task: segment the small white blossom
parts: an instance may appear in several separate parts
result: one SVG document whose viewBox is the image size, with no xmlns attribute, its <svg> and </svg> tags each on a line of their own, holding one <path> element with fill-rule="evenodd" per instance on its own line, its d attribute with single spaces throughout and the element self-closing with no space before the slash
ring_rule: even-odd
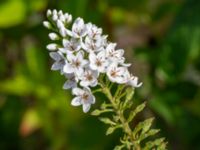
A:
<svg viewBox="0 0 200 150">
<path fill-rule="evenodd" d="M 105 51 L 101 51 L 96 55 L 95 53 L 91 52 L 89 55 L 90 64 L 90 68 L 93 70 L 97 70 L 98 72 L 105 73 L 107 68 L 108 62 L 106 59 L 105 55 Z"/>
<path fill-rule="evenodd" d="M 126 84 L 131 86 L 135 88 L 141 87 L 142 86 L 142 82 L 138 83 L 138 77 L 134 76 L 127 71 L 124 73 L 124 83 L 126 83 Z"/>
<path fill-rule="evenodd" d="M 68 52 L 73 53 L 71 52 L 79 51 L 81 47 L 80 42 L 78 39 L 72 38 L 71 37 L 70 41 L 65 39 L 63 39 L 63 44 L 66 54 Z"/>
<path fill-rule="evenodd" d="M 102 33 L 102 29 L 97 27 L 97 26 L 91 23 L 89 23 L 85 26 L 87 27 L 88 35 L 91 39 L 96 39 L 100 38 L 100 37 Z"/>
<path fill-rule="evenodd" d="M 66 61 L 66 63 L 64 67 L 64 72 L 68 74 L 73 73 L 74 73 L 79 76 L 80 75 L 82 74 L 84 70 L 83 68 L 88 62 L 87 60 L 83 59 L 83 57 L 84 53 L 81 51 L 80 51 L 75 55 L 71 53 L 70 52 L 67 56 L 68 61 Z"/>
<path fill-rule="evenodd" d="M 82 43 L 82 48 L 89 53 L 92 52 L 97 52 L 103 50 L 102 43 L 102 39 L 101 38 L 97 39 L 91 39 L 91 38 L 87 36 L 85 39 L 85 41 L 86 42 Z"/>
<path fill-rule="evenodd" d="M 123 56 L 124 52 L 124 50 L 122 49 L 115 50 L 116 44 L 117 43 L 111 43 L 107 45 L 106 50 L 106 54 L 107 58 L 113 62 L 123 63 L 125 59 Z"/>
<path fill-rule="evenodd" d="M 70 23 L 72 20 L 72 15 L 71 14 L 65 13 L 64 15 L 66 23 Z"/>
<path fill-rule="evenodd" d="M 123 74 L 126 72 L 127 68 L 125 67 L 118 67 L 116 63 L 114 63 L 110 65 L 107 70 L 107 75 L 109 79 L 113 82 L 115 82 L 121 84 L 124 82 Z"/>
<path fill-rule="evenodd" d="M 98 72 L 97 71 L 93 71 L 88 69 L 86 69 L 81 77 L 81 80 L 80 85 L 84 87 L 89 87 L 87 86 L 95 87 L 97 85 L 98 81 L 97 80 L 98 76 Z"/>
<path fill-rule="evenodd" d="M 72 26 L 72 30 L 71 35 L 72 36 L 76 38 L 84 37 L 86 34 L 86 27 L 82 18 L 77 18 L 74 22 Z"/>
<path fill-rule="evenodd" d="M 85 87 L 82 89 L 78 88 L 74 88 L 72 91 L 72 94 L 76 96 L 77 97 L 73 98 L 71 104 L 74 106 L 78 106 L 82 105 L 83 111 L 83 112 L 87 113 L 85 112 L 88 112 L 91 106 L 91 104 L 94 104 L 95 102 L 95 98 L 92 94 L 89 88 Z"/>
</svg>

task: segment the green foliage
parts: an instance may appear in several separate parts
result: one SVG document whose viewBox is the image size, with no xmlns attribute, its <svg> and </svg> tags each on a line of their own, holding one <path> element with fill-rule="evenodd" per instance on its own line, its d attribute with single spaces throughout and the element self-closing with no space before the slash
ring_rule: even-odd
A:
<svg viewBox="0 0 200 150">
<path fill-rule="evenodd" d="M 101 121 L 109 126 L 106 132 L 106 135 L 112 134 L 116 129 L 121 128 L 123 132 L 123 136 L 120 138 L 121 144 L 122 145 L 119 145 L 114 148 L 115 150 L 119 150 L 124 148 L 129 149 L 134 149 L 138 150 L 143 149 L 149 150 L 154 148 L 156 149 L 165 150 L 166 148 L 166 143 L 163 138 L 155 139 L 152 141 L 148 138 L 158 133 L 160 131 L 157 129 L 151 129 L 152 124 L 153 122 L 153 118 L 150 118 L 143 121 L 139 122 L 134 126 L 131 126 L 132 122 L 134 122 L 137 114 L 143 111 L 146 105 L 146 103 L 145 102 L 139 105 L 135 108 L 133 109 L 133 102 L 134 89 L 123 85 L 119 85 L 113 96 L 112 95 L 110 91 L 112 91 L 112 90 L 109 86 L 109 82 L 104 83 L 102 79 L 100 83 L 102 90 L 102 92 L 106 95 L 108 99 L 108 103 L 110 103 L 109 107 L 107 107 L 106 102 L 102 103 L 101 110 L 95 110 L 90 114 L 97 116 L 102 115 L 100 114 L 109 112 L 110 113 L 110 117 L 100 117 L 100 121 Z M 125 114 L 126 110 L 129 110 L 129 114 Z M 110 107 L 112 108 L 112 111 L 109 111 Z M 125 98 L 122 97 L 124 97 L 124 93 L 126 93 Z M 127 107 L 127 104 L 129 104 L 129 107 Z M 142 146 L 145 145 L 144 147 Z"/>
</svg>

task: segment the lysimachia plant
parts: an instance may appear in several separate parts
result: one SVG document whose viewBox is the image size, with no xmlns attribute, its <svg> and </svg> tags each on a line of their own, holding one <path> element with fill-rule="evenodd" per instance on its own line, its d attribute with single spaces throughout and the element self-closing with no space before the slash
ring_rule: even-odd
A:
<svg viewBox="0 0 200 150">
<path fill-rule="evenodd" d="M 128 68 L 131 64 L 126 63 L 124 56 L 124 49 L 116 49 L 116 43 L 113 43 L 107 40 L 107 35 L 102 35 L 102 29 L 91 23 L 85 23 L 82 18 L 77 18 L 73 23 L 71 14 L 65 13 L 55 10 L 48 10 L 47 15 L 48 21 L 44 21 L 43 24 L 47 29 L 51 30 L 49 37 L 53 43 L 47 45 L 47 49 L 49 50 L 51 58 L 55 61 L 50 69 L 57 70 L 67 79 L 63 86 L 64 89 L 71 89 L 72 93 L 74 97 L 71 102 L 71 105 L 76 106 L 82 106 L 83 112 L 86 113 L 90 110 L 92 104 L 94 104 L 96 100 L 95 95 L 98 92 L 103 93 L 106 97 L 99 108 L 90 113 L 95 116 L 101 116 L 104 114 L 109 113 L 109 115 L 103 117 L 99 117 L 100 120 L 109 126 L 106 132 L 107 135 L 112 133 L 117 129 L 122 129 L 123 135 L 120 139 L 121 144 L 115 147 L 115 150 L 125 149 L 138 150 L 142 150 L 157 149 L 162 150 L 166 149 L 166 143 L 163 138 L 159 138 L 153 140 L 149 137 L 159 132 L 159 129 L 150 129 L 152 124 L 153 118 L 147 119 L 138 123 L 137 125 L 132 125 L 136 115 L 144 109 L 146 103 L 143 103 L 134 108 L 132 97 L 134 93 L 134 89 L 139 87 L 143 84 L 138 82 L 138 78 L 129 72 Z"/>
</svg>

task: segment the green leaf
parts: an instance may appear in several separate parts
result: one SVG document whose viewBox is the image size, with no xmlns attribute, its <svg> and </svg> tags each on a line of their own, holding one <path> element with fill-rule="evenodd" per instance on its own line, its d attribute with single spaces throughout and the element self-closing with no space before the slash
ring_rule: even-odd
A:
<svg viewBox="0 0 200 150">
<path fill-rule="evenodd" d="M 141 135 L 139 139 L 139 141 L 141 141 L 145 139 L 150 136 L 152 136 L 156 134 L 161 130 L 158 129 L 152 129 L 150 130 L 146 133 Z"/>
<path fill-rule="evenodd" d="M 115 128 L 116 127 L 109 127 L 106 132 L 106 135 L 112 134 L 114 132 Z"/>
<path fill-rule="evenodd" d="M 101 113 L 101 111 L 97 109 L 95 110 L 91 113 L 91 115 L 96 116 L 100 115 Z"/>
<path fill-rule="evenodd" d="M 114 150 L 121 150 L 125 147 L 124 143 L 123 145 L 119 145 L 114 148 Z"/>
<path fill-rule="evenodd" d="M 116 129 L 121 128 L 122 128 L 122 125 L 120 124 L 118 125 L 109 127 L 106 132 L 106 135 L 112 134 Z"/>
<path fill-rule="evenodd" d="M 108 118 L 100 118 L 100 122 L 101 121 L 106 124 L 115 125 L 117 124 Z"/>
<path fill-rule="evenodd" d="M 130 101 L 132 98 L 134 94 L 134 89 L 130 87 L 126 89 L 126 101 Z"/>
<path fill-rule="evenodd" d="M 138 138 L 139 137 L 145 133 L 149 130 L 152 124 L 153 120 L 153 118 L 148 118 L 150 119 L 145 119 L 147 120 L 143 121 L 136 125 L 136 126 L 133 132 L 133 136 L 136 137 L 136 134 Z M 141 131 L 140 135 L 138 135 L 140 131 Z"/>
<path fill-rule="evenodd" d="M 144 148 L 142 149 L 144 150 L 148 150 L 152 149 L 157 146 L 160 147 L 164 148 L 162 150 L 166 149 L 165 148 L 166 143 L 164 142 L 164 138 L 160 138 L 158 139 L 157 139 L 153 141 L 147 142 Z M 161 150 L 161 148 L 159 149 Z"/>
<path fill-rule="evenodd" d="M 132 111 L 130 113 L 128 120 L 128 122 L 132 121 L 133 119 L 136 115 L 137 114 L 143 110 L 146 105 L 146 102 L 143 103 L 139 105 Z"/>
</svg>

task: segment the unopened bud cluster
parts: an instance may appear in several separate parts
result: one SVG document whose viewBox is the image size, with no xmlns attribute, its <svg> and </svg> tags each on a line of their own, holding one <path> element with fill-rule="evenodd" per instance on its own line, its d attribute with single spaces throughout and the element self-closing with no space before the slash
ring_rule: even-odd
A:
<svg viewBox="0 0 200 150">
<path fill-rule="evenodd" d="M 52 40 L 52 43 L 47 45 L 47 48 L 50 52 L 50 57 L 55 61 L 52 66 L 51 70 L 59 70 L 61 74 L 65 76 L 67 80 L 64 84 L 63 89 L 72 89 L 72 94 L 75 95 L 71 103 L 73 106 L 77 106 L 82 105 L 84 112 L 88 112 L 90 108 L 91 104 L 95 104 L 95 98 L 91 91 L 91 88 L 97 86 L 99 83 L 99 76 L 104 73 L 110 81 L 116 83 L 121 84 L 125 84 L 134 88 L 139 87 L 143 84 L 138 82 L 138 78 L 132 75 L 128 70 L 129 64 L 125 63 L 124 50 L 116 48 L 116 43 L 113 43 L 107 40 L 107 36 L 102 34 L 102 29 L 91 23 L 84 23 L 84 20 L 81 18 L 76 18 L 72 23 L 72 17 L 70 14 L 55 10 L 48 10 L 47 15 L 48 21 L 43 22 L 44 26 L 52 31 L 49 35 L 50 40 Z"/>
</svg>

